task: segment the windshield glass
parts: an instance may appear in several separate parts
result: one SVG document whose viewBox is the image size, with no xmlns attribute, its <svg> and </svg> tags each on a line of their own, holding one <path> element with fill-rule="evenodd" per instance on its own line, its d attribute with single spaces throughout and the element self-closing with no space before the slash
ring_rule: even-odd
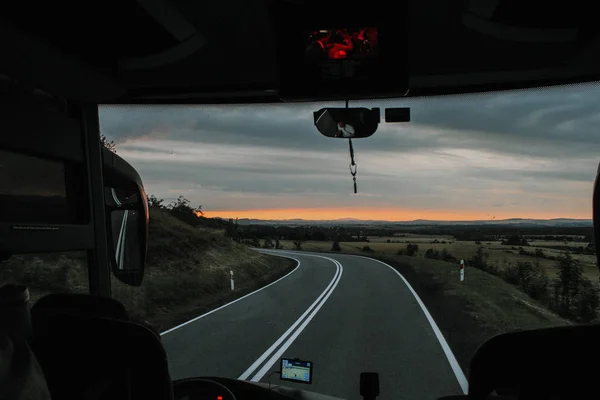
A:
<svg viewBox="0 0 600 400">
<path fill-rule="evenodd" d="M 382 121 L 372 137 L 352 140 L 357 172 L 357 194 L 353 191 L 348 138 L 322 136 L 314 126 L 313 112 L 326 107 L 344 107 L 344 102 L 243 106 L 195 106 L 101 107 L 100 120 L 105 142 L 139 171 L 149 196 L 150 212 L 147 275 L 141 289 L 131 288 L 113 280 L 113 295 L 126 304 L 131 314 L 161 331 L 174 379 L 195 376 L 222 376 L 289 386 L 345 398 L 358 398 L 359 375 L 366 371 L 377 371 L 385 398 L 428 398 L 465 392 L 469 360 L 483 340 L 501 332 L 595 321 L 600 302 L 591 217 L 591 196 L 600 150 L 600 143 L 594 133 L 600 118 L 597 109 L 598 86 L 577 85 L 549 89 L 415 99 L 351 101 L 349 107 L 382 108 Z M 384 123 L 383 108 L 411 107 L 412 122 Z M 313 380 L 311 385 L 280 379 L 281 358 L 301 360 L 284 364 L 287 379 L 302 365 L 301 381 Z"/>
</svg>

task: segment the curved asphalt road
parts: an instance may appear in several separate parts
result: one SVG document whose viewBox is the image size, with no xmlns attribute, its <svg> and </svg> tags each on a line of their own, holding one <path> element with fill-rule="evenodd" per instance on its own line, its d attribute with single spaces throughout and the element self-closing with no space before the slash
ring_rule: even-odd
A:
<svg viewBox="0 0 600 400">
<path fill-rule="evenodd" d="M 279 370 L 279 358 L 286 357 L 308 360 L 314 363 L 313 385 L 282 382 L 274 374 L 270 382 L 349 399 L 359 399 L 359 372 L 379 372 L 381 399 L 432 399 L 445 395 L 462 394 L 467 384 L 449 350 L 445 351 L 423 309 L 403 279 L 391 268 L 377 261 L 359 256 L 282 251 L 267 251 L 295 258 L 300 264 L 298 268 L 277 282 L 231 304 L 164 333 L 162 337 L 169 359 L 173 379 L 197 376 L 222 376 L 266 382 L 270 374 Z"/>
</svg>

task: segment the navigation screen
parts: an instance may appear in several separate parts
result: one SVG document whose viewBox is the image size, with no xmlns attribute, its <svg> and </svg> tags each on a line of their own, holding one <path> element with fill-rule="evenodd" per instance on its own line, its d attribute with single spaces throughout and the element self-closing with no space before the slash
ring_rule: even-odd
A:
<svg viewBox="0 0 600 400">
<path fill-rule="evenodd" d="M 303 383 L 312 383 L 312 368 L 313 364 L 312 362 L 297 360 L 299 359 L 281 359 L 281 380 L 285 380 Z"/>
</svg>

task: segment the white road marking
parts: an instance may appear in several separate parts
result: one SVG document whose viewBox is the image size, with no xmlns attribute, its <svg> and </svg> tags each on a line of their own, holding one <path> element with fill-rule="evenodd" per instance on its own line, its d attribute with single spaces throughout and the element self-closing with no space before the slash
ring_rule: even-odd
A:
<svg viewBox="0 0 600 400">
<path fill-rule="evenodd" d="M 115 191 L 114 188 L 111 188 L 112 196 L 114 200 L 117 205 L 118 206 L 120 207 L 121 206 L 121 202 L 119 201 Z"/>
<path fill-rule="evenodd" d="M 233 304 L 259 292 L 291 275 L 293 273 L 299 268 L 301 263 L 297 258 L 290 256 L 285 255 L 285 259 L 286 258 L 292 259 L 297 262 L 297 266 L 291 271 L 287 274 L 271 283 L 264 286 L 256 290 L 237 299 L 223 305 L 217 308 L 181 324 L 165 331 L 160 334 L 161 336 L 178 329 L 184 326 L 194 322 L 211 314 Z"/>
<path fill-rule="evenodd" d="M 389 268 L 401 278 L 412 294 L 421 308 L 445 354 L 460 386 L 464 394 L 468 394 L 468 381 L 453 353 L 436 323 L 426 307 L 416 292 L 402 274 L 387 263 L 367 257 L 355 255 L 350 255 L 353 257 L 358 257 L 367 259 L 382 264 Z"/>
<path fill-rule="evenodd" d="M 319 296 L 284 334 L 271 345 L 238 379 L 245 380 L 270 356 L 272 356 L 263 367 L 252 377 L 251 381 L 259 381 L 278 359 L 281 354 L 289 347 L 304 329 L 320 309 L 327 300 L 337 285 L 342 276 L 343 270 L 342 264 L 332 258 L 311 254 L 307 254 L 307 256 L 325 259 L 332 262 L 336 265 L 336 272 L 328 285 Z M 272 253 L 263 251 L 268 254 L 281 255 L 287 253 L 278 251 Z M 286 342 L 281 346 L 277 352 L 274 351 L 282 344 L 282 342 L 288 338 Z M 275 352 L 273 356 L 270 355 Z"/>
<path fill-rule="evenodd" d="M 250 381 L 256 382 L 260 381 L 275 363 L 279 361 L 280 358 L 283 354 L 296 339 L 325 303 L 340 281 L 343 271 L 342 264 L 336 261 L 340 268 L 340 273 L 336 282 L 320 304 L 315 308 L 311 314 L 303 323 L 279 349 L 269 360 L 253 377 Z"/>
<path fill-rule="evenodd" d="M 124 226 L 122 238 L 122 241 L 120 249 L 120 258 L 119 269 L 124 269 L 124 258 L 127 234 L 126 234 L 128 218 L 128 210 L 125 210 L 124 215 Z"/>
<path fill-rule="evenodd" d="M 115 260 L 117 264 L 118 269 L 123 269 L 122 263 L 123 261 L 123 256 L 122 258 L 125 237 L 127 218 L 127 211 L 125 211 L 123 216 L 120 230 L 119 235 L 117 241 L 117 245 L 115 255 Z"/>
</svg>

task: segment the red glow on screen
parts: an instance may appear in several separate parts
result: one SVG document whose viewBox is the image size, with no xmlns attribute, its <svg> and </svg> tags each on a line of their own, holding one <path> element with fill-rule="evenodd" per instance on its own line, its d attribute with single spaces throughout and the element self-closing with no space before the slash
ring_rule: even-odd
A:
<svg viewBox="0 0 600 400">
<path fill-rule="evenodd" d="M 219 396 L 221 395 L 217 396 L 217 400 L 223 400 L 223 396 Z"/>
<path fill-rule="evenodd" d="M 355 59 L 376 56 L 378 48 L 378 32 L 377 28 L 367 27 L 359 29 L 348 29 L 344 28 L 340 29 L 321 30 L 311 31 L 307 50 L 313 52 L 318 51 L 324 57 L 328 59 L 343 59 L 348 58 Z"/>
</svg>

